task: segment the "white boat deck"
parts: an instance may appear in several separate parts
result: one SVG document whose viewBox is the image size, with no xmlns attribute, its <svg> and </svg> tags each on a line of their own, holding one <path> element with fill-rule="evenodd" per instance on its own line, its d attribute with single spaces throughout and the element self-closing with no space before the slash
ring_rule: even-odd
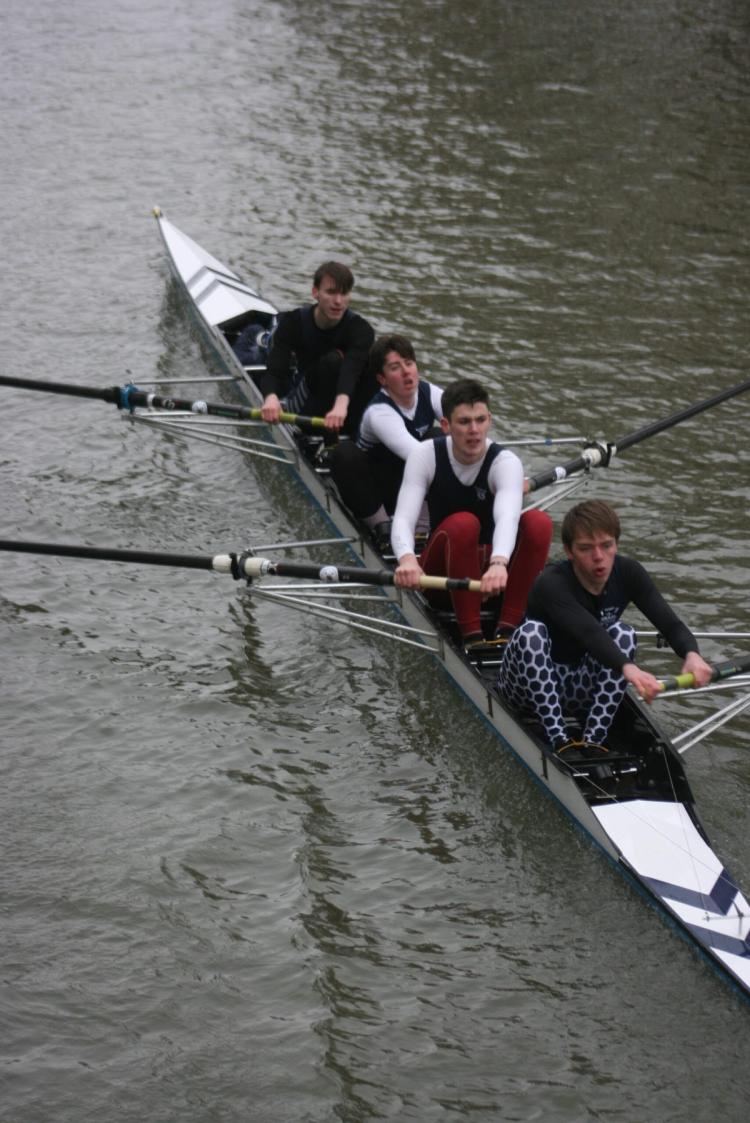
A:
<svg viewBox="0 0 750 1123">
<path fill-rule="evenodd" d="M 705 842 L 683 804 L 652 801 L 631 801 L 594 807 L 594 813 L 608 835 L 620 850 L 624 862 L 638 878 L 693 935 L 696 941 L 723 963 L 727 970 L 745 989 L 750 989 L 750 906 L 714 852 Z"/>
<path fill-rule="evenodd" d="M 160 227 L 168 250 L 196 306 L 207 323 L 214 326 L 227 322 L 249 311 L 255 311 L 274 317 L 277 311 L 273 305 L 263 299 L 251 288 L 243 283 L 238 276 L 206 251 L 162 216 L 160 220 Z"/>
</svg>

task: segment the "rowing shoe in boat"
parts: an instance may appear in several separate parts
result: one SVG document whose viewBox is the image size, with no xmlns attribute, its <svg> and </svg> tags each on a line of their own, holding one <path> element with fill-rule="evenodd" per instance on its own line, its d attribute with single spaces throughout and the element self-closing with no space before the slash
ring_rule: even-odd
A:
<svg viewBox="0 0 750 1123">
<path fill-rule="evenodd" d="M 680 754 L 639 699 L 627 694 L 608 739 L 608 758 L 567 761 L 550 754 L 538 730 L 523 723 L 492 688 L 496 670 L 490 660 L 468 658 L 450 622 L 433 612 L 421 592 L 407 593 L 389 587 L 382 593 L 391 599 L 439 674 L 444 671 L 495 731 L 501 744 L 518 758 L 533 777 L 612 860 L 743 993 L 750 998 L 750 905 L 714 850 L 699 817 Z M 228 376 L 235 379 L 241 395 L 252 409 L 263 401 L 255 378 L 263 363 L 263 346 L 276 321 L 277 309 L 180 230 L 157 209 L 155 213 L 171 269 L 204 338 Z M 299 427 L 281 424 L 267 428 L 277 457 L 288 462 L 338 537 L 349 544 L 358 564 L 381 569 L 384 563 L 368 533 L 356 524 L 343 505 L 329 476 L 316 464 L 315 449 Z M 240 339 L 256 340 L 259 348 L 249 357 L 238 357 Z M 581 468 L 597 462 L 596 450 L 582 457 Z"/>
</svg>

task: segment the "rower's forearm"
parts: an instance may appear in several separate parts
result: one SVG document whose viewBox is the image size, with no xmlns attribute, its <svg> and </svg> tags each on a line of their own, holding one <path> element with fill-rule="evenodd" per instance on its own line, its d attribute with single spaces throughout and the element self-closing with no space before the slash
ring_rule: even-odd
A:
<svg viewBox="0 0 750 1123">
<path fill-rule="evenodd" d="M 391 542 L 394 554 L 399 560 L 403 557 L 408 555 L 415 556 L 415 523 L 411 525 L 397 513 L 394 515 L 391 533 Z"/>
</svg>

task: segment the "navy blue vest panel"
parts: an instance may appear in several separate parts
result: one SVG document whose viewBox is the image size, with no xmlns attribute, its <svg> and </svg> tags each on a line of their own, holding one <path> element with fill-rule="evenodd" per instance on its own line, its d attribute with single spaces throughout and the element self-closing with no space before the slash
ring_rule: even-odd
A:
<svg viewBox="0 0 750 1123">
<path fill-rule="evenodd" d="M 436 420 L 432 405 L 430 387 L 426 382 L 420 381 L 418 385 L 417 402 L 414 418 L 410 418 L 403 414 L 396 402 L 386 393 L 381 389 L 373 398 L 370 404 L 384 403 L 390 406 L 400 415 L 407 430 L 414 438 L 421 441 Z"/>
<path fill-rule="evenodd" d="M 494 442 L 489 446 L 476 479 L 471 486 L 464 485 L 456 476 L 449 461 L 446 436 L 434 440 L 436 463 L 435 475 L 427 494 L 427 499 L 430 518 L 430 526 L 434 530 L 441 521 L 454 513 L 466 511 L 476 515 L 481 525 L 480 542 L 487 544 L 492 542 L 494 527 L 493 506 L 495 498 L 488 485 L 488 475 L 491 465 L 502 450 L 502 446 Z"/>
<path fill-rule="evenodd" d="M 424 381 L 420 381 L 418 385 L 417 404 L 413 419 L 406 416 L 394 400 L 382 389 L 375 394 L 368 404 L 367 408 L 377 404 L 384 404 L 390 407 L 398 414 L 409 434 L 417 440 L 422 441 L 428 433 L 437 419 L 432 406 L 430 387 Z M 396 455 L 380 442 L 369 447 L 362 443 L 358 442 L 369 455 L 373 455 L 379 461 Z"/>
</svg>

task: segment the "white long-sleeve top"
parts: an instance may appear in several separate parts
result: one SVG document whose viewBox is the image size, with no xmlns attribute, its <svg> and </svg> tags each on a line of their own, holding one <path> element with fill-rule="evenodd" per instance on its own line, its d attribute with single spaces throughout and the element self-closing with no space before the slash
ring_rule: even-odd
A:
<svg viewBox="0 0 750 1123">
<path fill-rule="evenodd" d="M 402 460 L 406 461 L 411 451 L 421 443 L 408 432 L 402 418 L 391 406 L 384 402 L 378 402 L 367 407 L 361 421 L 357 442 L 360 447 L 367 450 L 381 443 Z M 442 417 L 442 408 L 441 404 L 443 389 L 428 382 L 433 411 L 438 419 Z M 418 397 L 416 392 L 410 408 L 398 407 L 401 414 L 412 420 L 416 413 Z"/>
<path fill-rule="evenodd" d="M 436 461 L 433 440 L 418 443 L 407 458 L 401 487 L 393 520 L 391 540 L 396 559 L 415 552 L 415 527 L 429 488 L 435 477 Z M 509 449 L 504 449 L 495 457 L 488 474 L 488 485 L 494 496 L 493 507 L 494 528 L 492 544 L 492 556 L 510 557 L 515 546 L 523 499 L 524 473 L 521 459 Z M 470 465 L 459 463 L 453 455 L 452 438 L 447 437 L 447 449 L 450 465 L 458 479 L 466 486 L 472 485 L 478 476 L 483 460 Z M 487 440 L 486 447 L 493 443 Z"/>
</svg>

